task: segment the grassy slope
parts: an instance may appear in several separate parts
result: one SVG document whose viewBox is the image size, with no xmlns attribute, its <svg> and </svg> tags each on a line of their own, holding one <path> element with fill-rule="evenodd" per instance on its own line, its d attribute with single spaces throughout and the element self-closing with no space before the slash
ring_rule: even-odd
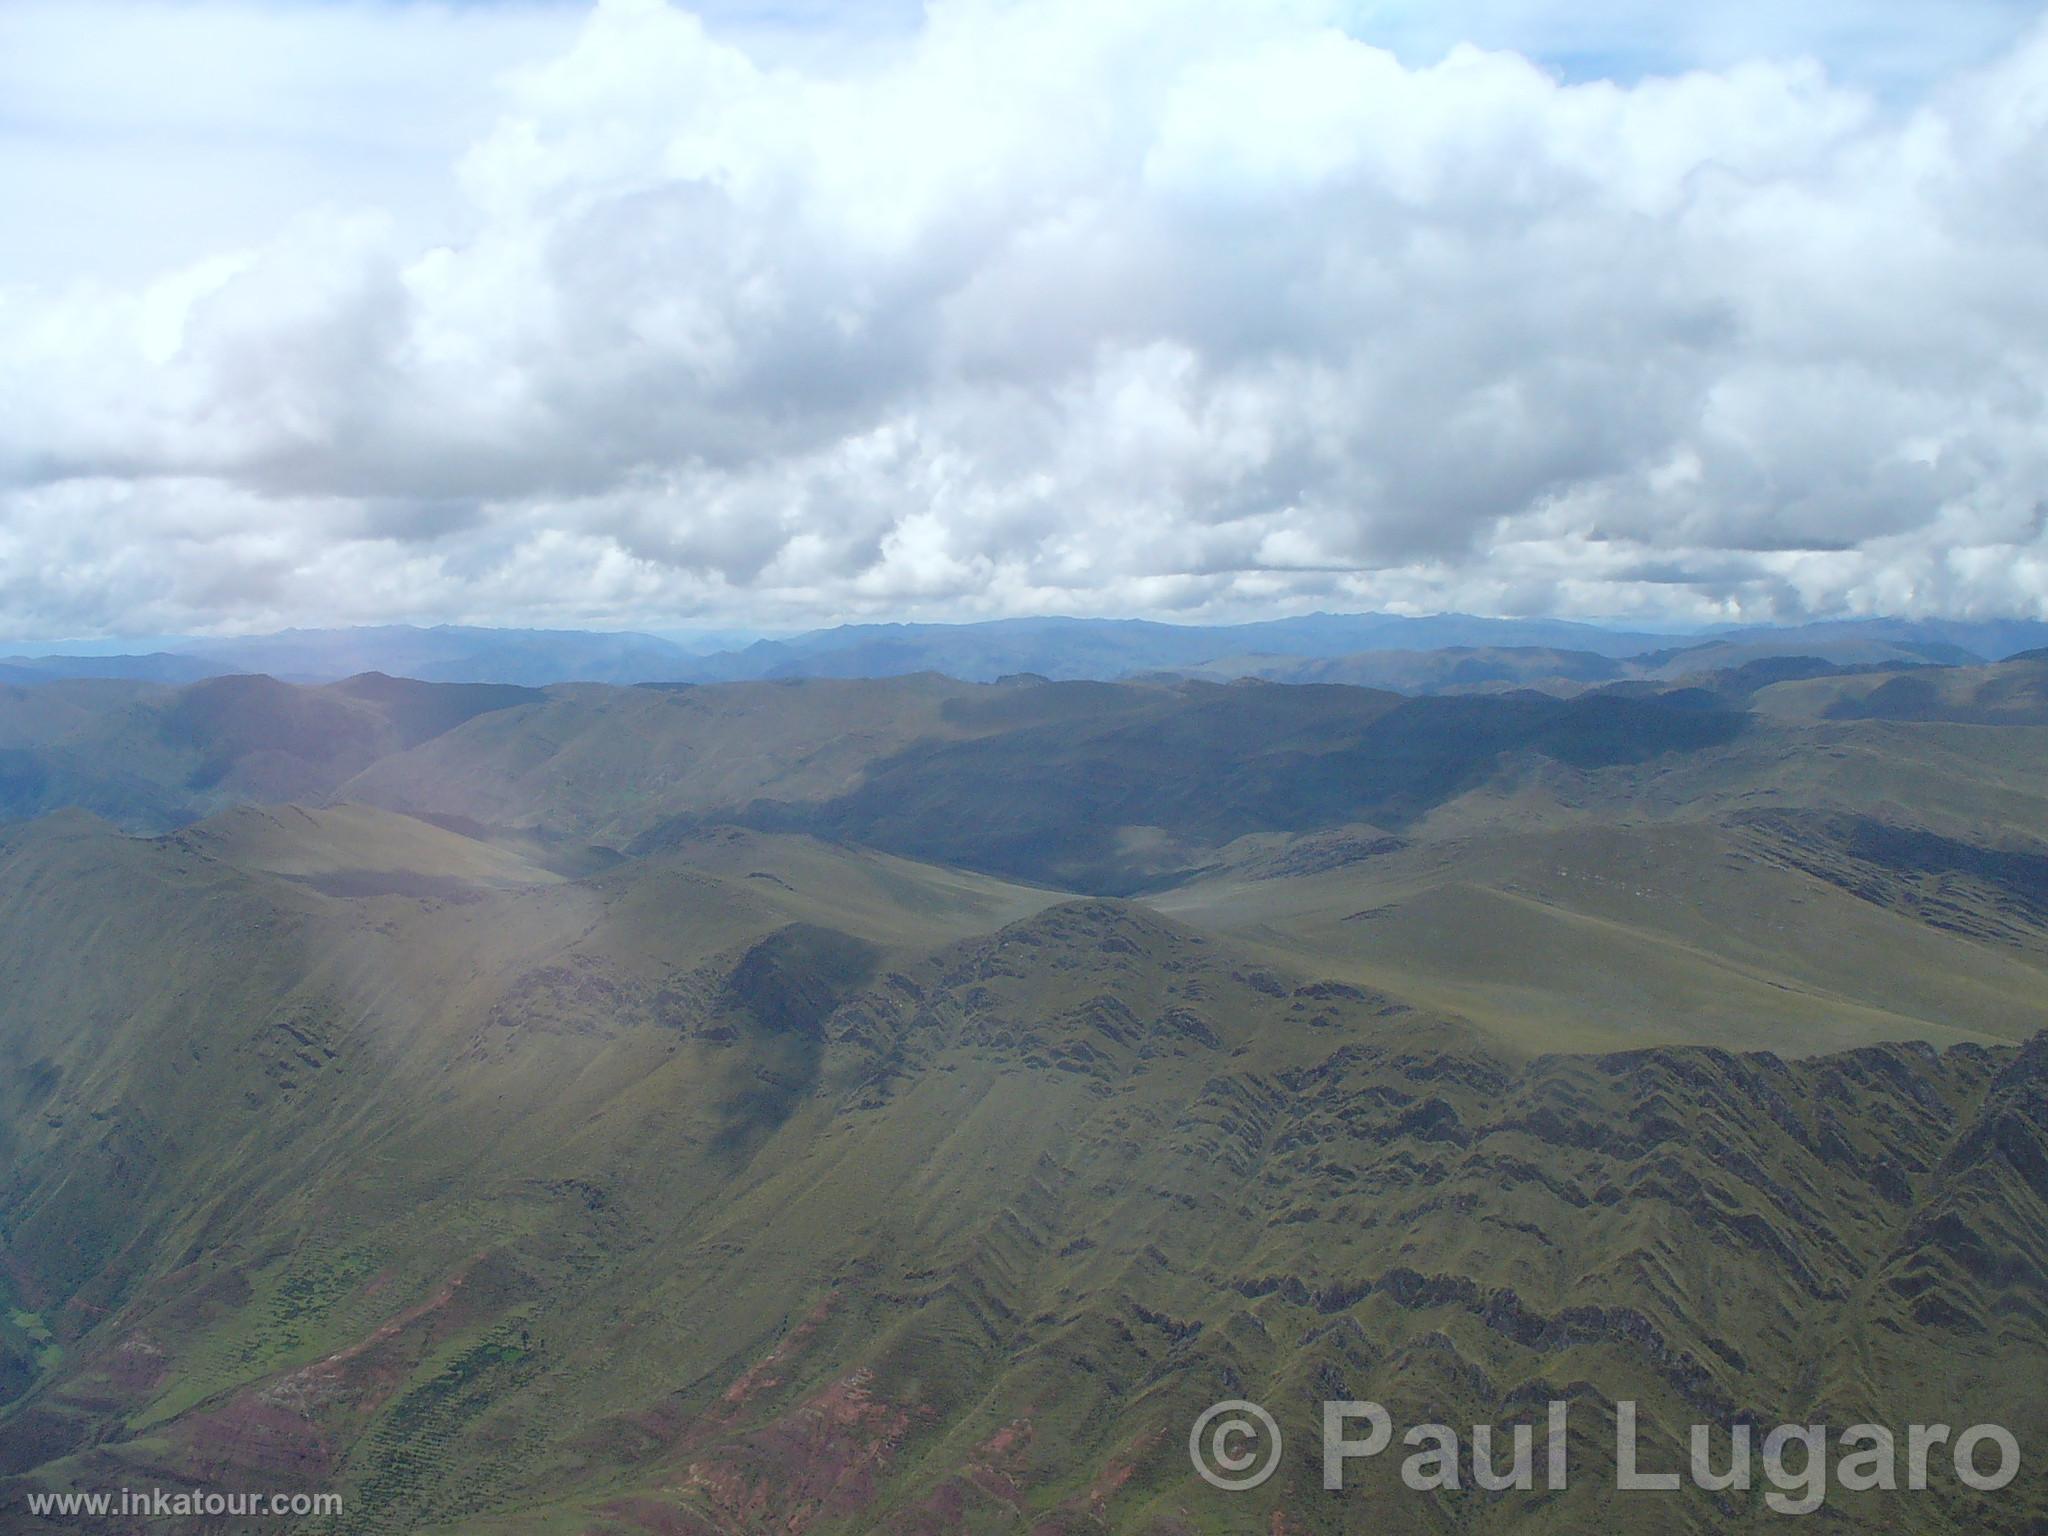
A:
<svg viewBox="0 0 2048 1536">
<path fill-rule="evenodd" d="M 498 885 L 600 872 L 620 854 L 693 845 L 702 864 L 721 818 L 816 831 L 932 862 L 976 867 L 1026 881 L 1114 893 L 1159 886 L 1159 905 L 1482 1025 L 1514 1049 L 1695 1041 L 1813 1050 L 1884 1038 L 2011 1039 L 2034 1025 L 2039 956 L 2009 888 L 1944 871 L 1896 874 L 1826 845 L 1835 834 L 1782 816 L 1855 817 L 1989 849 L 2038 848 L 2048 809 L 2039 769 L 2048 728 L 1886 720 L 1818 721 L 1617 699 L 1410 700 L 1357 689 L 1070 684 L 989 688 L 926 677 L 880 682 L 768 683 L 670 690 L 437 688 L 369 677 L 322 690 L 227 678 L 189 690 L 98 693 L 100 716 L 68 696 L 48 708 L 164 754 L 186 778 L 227 765 L 206 797 L 261 794 L 263 782 L 312 780 L 343 805 L 319 857 L 356 844 L 348 871 L 274 869 L 333 889 L 435 895 L 434 860 L 462 857 L 499 860 Z M 1400 831 L 1410 850 L 1302 881 L 1241 879 L 1233 848 L 1316 837 L 1366 815 Z M 874 904 L 803 868 L 734 871 L 787 917 L 834 926 L 834 911 Z M 349 796 L 437 816 L 443 825 L 377 851 Z M 2038 663 L 1927 674 L 1971 698 L 2031 677 Z M 247 811 L 205 829 L 215 840 L 283 813 Z M 859 863 L 881 890 L 885 854 Z M 959 901 L 959 889 L 934 888 L 929 904 Z"/>
<path fill-rule="evenodd" d="M 343 1530 L 837 1531 L 971 1529 L 1229 1530 L 1282 1509 L 1290 1530 L 1333 1530 L 1417 1507 L 1382 1487 L 1334 1508 L 1296 1470 L 1244 1505 L 1194 1484 L 1176 1436 L 1203 1402 L 1243 1390 L 1290 1416 L 1338 1386 L 1412 1411 L 1508 1419 L 1534 1394 L 1572 1397 L 1588 1471 L 1611 1397 L 1640 1394 L 1661 1426 L 1698 1412 L 1908 1416 L 1937 1361 L 1946 1412 L 2014 1419 L 2018 1376 L 2045 1346 L 2036 1284 L 2048 1230 L 2025 1168 L 2039 1152 L 2044 1056 L 1896 1048 L 1802 1065 L 1700 1052 L 1511 1062 L 1462 1027 L 1114 903 L 1067 903 L 949 944 L 955 903 L 879 905 L 875 867 L 834 875 L 821 845 L 721 839 L 582 881 L 448 899 L 325 896 L 168 840 L 138 843 L 78 821 L 8 835 L 0 889 L 34 902 L 45 941 L 83 923 L 104 943 L 163 936 L 145 1009 L 134 977 L 31 957 L 17 925 L 5 930 L 7 1042 L 44 1052 L 50 1071 L 7 1073 L 17 1145 L 3 1211 L 9 1260 L 34 1282 L 66 1356 L 0 1423 L 0 1465 L 42 1484 L 339 1486 L 351 1497 Z M 1591 1474 L 1575 1498 L 1539 1508 L 1427 1503 L 1422 1518 L 1477 1529 L 1726 1529 L 1705 1504 L 1609 1511 Z M 846 892 L 847 941 L 788 920 L 775 881 L 803 869 Z M 1915 1506 L 1916 1530 L 2017 1529 L 1937 1496 Z M 36 1022 L 59 992 L 76 993 L 96 1038 Z M 985 916 L 1040 899 L 982 886 Z M 1995 1513 L 2039 1512 L 2034 1483 Z"/>
<path fill-rule="evenodd" d="M 0 689 L 0 819 L 28 817 L 66 806 L 84 807 L 136 830 L 162 831 L 244 802 L 315 801 L 381 757 L 412 748 L 481 714 L 518 709 L 542 698 L 535 690 L 485 685 L 433 685 L 372 675 L 320 688 L 298 688 L 261 676 L 221 676 L 177 690 L 116 683 L 71 682 L 32 689 Z"/>
<path fill-rule="evenodd" d="M 947 701 L 980 691 L 936 677 L 867 682 L 755 683 L 703 688 L 623 689 L 576 685 L 553 688 L 538 708 L 483 717 L 411 751 L 390 755 L 340 787 L 338 795 L 409 812 L 449 812 L 490 824 L 547 826 L 620 846 L 669 817 L 717 808 L 742 807 L 757 799 L 815 798 L 844 791 L 872 761 L 925 736 L 944 732 Z"/>
<path fill-rule="evenodd" d="M 1884 719 L 1994 725 L 2048 725 L 2048 659 L 2033 659 L 1988 666 L 1884 672 L 1782 683 L 1759 691 L 1754 707 L 1771 715 L 1791 718 Z"/>
<path fill-rule="evenodd" d="M 1870 1039 L 2017 1040 L 2033 1027 L 2044 944 L 2029 859 L 2044 825 L 2037 731 L 1895 720 L 1766 725 L 1634 760 L 1617 717 L 1529 704 L 1474 757 L 1462 701 L 1416 709 L 1337 690 L 969 689 L 912 683 L 634 692 L 562 689 L 465 718 L 372 695 L 226 716 L 252 758 L 367 730 L 382 756 L 329 791 L 443 814 L 438 827 L 364 805 L 234 812 L 172 836 L 135 840 L 73 813 L 0 832 L 0 1388 L 0 1501 L 34 1484 L 342 1487 L 351 1531 L 1085 1530 L 1356 1529 L 1392 1518 L 1463 1530 L 1726 1530 L 1749 1518 L 1697 1503 L 1604 1509 L 1598 1478 L 1542 1508 L 1376 1494 L 1336 1507 L 1293 1473 L 1244 1503 L 1193 1482 L 1178 1438 L 1200 1404 L 1234 1391 L 1295 1408 L 1339 1390 L 1429 1415 L 1504 1420 L 1552 1391 L 1571 1396 L 1590 1458 L 1613 1397 L 1642 1395 L 1660 1426 L 1698 1415 L 2000 1418 L 2036 1444 L 2048 1261 L 2042 1045 L 1810 1053 Z M 1019 873 L 1129 881 L 1202 864 L 1201 878 L 1148 899 L 1198 925 L 902 857 L 934 836 L 1023 853 L 1039 828 L 1067 829 Z M 831 810 L 819 827 L 884 833 L 896 853 L 706 822 L 761 797 Z M 2034 1478 L 1993 1508 L 1927 1497 L 1900 1529 L 2019 1530 L 2048 1511 Z M 1779 1057 L 1690 1050 L 1556 1058 L 1543 1050 L 1676 1041 L 1772 1045 Z M 1330 834 L 1362 806 L 1389 812 L 1383 825 Z M 638 840 L 642 856 L 614 861 L 581 845 Z"/>
<path fill-rule="evenodd" d="M 2048 946 L 1989 945 L 1937 930 L 1803 871 L 1770 862 L 1767 849 L 1739 829 L 1696 822 L 1483 835 L 1417 843 L 1306 875 L 1221 872 L 1151 899 L 1161 911 L 1309 960 L 1337 974 L 1469 1017 L 1509 1045 L 1532 1051 L 1693 1042 L 1805 1052 L 1891 1039 L 2019 1039 L 2048 1023 Z"/>
<path fill-rule="evenodd" d="M 396 891 L 409 881 L 445 883 L 449 889 L 464 887 L 509 888 L 553 883 L 560 877 L 514 852 L 416 819 L 370 807 L 350 805 L 322 808 L 285 805 L 237 807 L 177 834 L 179 842 L 232 866 L 312 883 L 345 884 L 353 878 L 367 888 L 380 876 Z"/>
</svg>

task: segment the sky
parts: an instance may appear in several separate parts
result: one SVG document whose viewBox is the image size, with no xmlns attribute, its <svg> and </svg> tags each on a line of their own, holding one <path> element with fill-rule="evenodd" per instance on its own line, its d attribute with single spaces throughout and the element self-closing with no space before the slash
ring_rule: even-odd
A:
<svg viewBox="0 0 2048 1536">
<path fill-rule="evenodd" d="M 1675 625 L 1873 615 L 2048 616 L 2048 7 L 1997 0 L 1740 0 L 1680 7 L 1593 0 L 1035 0 L 410 3 L 393 0 L 5 0 L 0 23 L 0 642 L 265 631 L 295 625 L 413 622 L 663 629 L 1073 613 L 1221 622 L 1325 609 L 1547 615 Z"/>
</svg>

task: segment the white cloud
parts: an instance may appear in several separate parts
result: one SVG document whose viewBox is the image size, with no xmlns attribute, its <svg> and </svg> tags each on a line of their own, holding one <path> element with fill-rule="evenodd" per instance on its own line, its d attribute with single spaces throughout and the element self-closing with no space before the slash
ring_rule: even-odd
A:
<svg viewBox="0 0 2048 1536">
<path fill-rule="evenodd" d="M 585 18 L 555 8 L 263 7 L 207 0 L 163 14 L 93 1 L 108 57 L 53 73 L 127 99 L 62 107 L 74 119 L 218 133 L 234 158 L 270 123 L 300 126 L 343 163 L 372 143 L 403 172 L 272 185 L 219 220 L 205 199 L 139 272 L 122 259 L 60 275 L 31 250 L 0 285 L 0 612 L 20 635 L 407 619 L 644 624 L 1063 610 L 1238 616 L 1319 605 L 1743 617 L 1877 610 L 2048 613 L 2048 297 L 2048 26 L 2013 34 L 2009 7 L 1969 7 L 1907 91 L 1896 39 L 1944 16 L 1884 8 L 1861 56 L 1781 46 L 1761 8 L 1742 40 L 1607 31 L 1619 79 L 1584 78 L 1586 46 L 1528 7 L 1466 6 L 1473 36 L 1522 41 L 1544 58 L 1431 42 L 1434 12 L 1235 0 L 944 0 L 917 26 L 893 12 L 831 23 L 836 52 L 728 9 L 702 20 L 660 0 L 608 0 Z M 90 51 L 95 32 L 35 5 L 13 40 Z M 226 55 L 252 78 L 224 101 L 167 71 Z M 0 182 L 33 178 L 36 152 L 0 135 Z M 98 195 L 74 130 L 51 153 Z M 1662 76 L 1640 68 L 1685 48 L 1708 67 Z M 49 249 L 91 235 L 75 205 Z"/>
</svg>

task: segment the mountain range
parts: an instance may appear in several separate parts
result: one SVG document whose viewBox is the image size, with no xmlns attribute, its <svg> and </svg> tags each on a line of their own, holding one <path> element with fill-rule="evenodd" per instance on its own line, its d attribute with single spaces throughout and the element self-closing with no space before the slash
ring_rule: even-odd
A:
<svg viewBox="0 0 2048 1536">
<path fill-rule="evenodd" d="M 850 624 L 726 649 L 710 631 L 682 641 L 645 634 L 400 625 L 283 632 L 265 636 L 177 641 L 146 654 L 0 656 L 0 683 L 23 685 L 63 678 L 94 677 L 177 683 L 236 673 L 263 673 L 291 682 L 330 682 L 371 671 L 429 681 L 506 683 L 732 681 L 796 677 L 888 677 L 930 671 L 981 683 L 1024 672 L 1059 680 L 1113 680 L 1154 672 L 1296 681 L 1340 681 L 1426 692 L 1526 684 L 1561 686 L 1718 670 L 1737 660 L 1809 655 L 1833 662 L 1957 664 L 2000 660 L 2048 644 L 2048 623 L 2033 621 L 1864 620 L 1680 634 L 1640 632 L 1560 620 L 1318 613 L 1300 617 L 1222 626 L 1051 617 L 950 624 Z M 1411 659 L 1432 652 L 1457 658 L 1434 667 Z"/>
<path fill-rule="evenodd" d="M 0 1506 L 9 1531 L 141 1530 L 135 1522 L 27 1516 L 31 1493 L 194 1485 L 342 1494 L 306 1531 L 667 1536 L 1134 1532 L 1706 1532 L 1780 1529 L 1763 1492 L 1620 1493 L 1610 1464 L 1621 1403 L 1636 1403 L 1656 1466 L 1682 1466 L 1684 1427 L 1798 1424 L 2002 1424 L 2024 1451 L 2007 1487 L 1973 1491 L 1939 1457 L 1925 1491 L 1829 1490 L 1823 1528 L 2033 1536 L 2048 1519 L 2048 655 L 1981 660 L 2029 633 L 1877 628 L 1596 648 L 1577 635 L 1427 630 L 1453 648 L 1407 650 L 1348 621 L 1301 620 L 1226 638 L 1285 681 L 1211 664 L 1140 626 L 884 633 L 757 654 L 746 679 L 610 681 L 76 677 L 0 685 Z M 1569 1408 L 1570 1486 L 1529 1492 L 1406 1488 L 1390 1455 L 1326 1491 L 1316 1450 L 1324 1399 L 1375 1399 L 1399 1422 L 1542 1426 L 1551 1401 Z M 1189 1427 L 1219 1399 L 1264 1403 L 1291 1447 L 1271 1482 L 1224 1494 L 1190 1468 Z M 948 647 L 956 674 L 823 675 L 904 665 Z M 1289 671 L 1364 655 L 1353 676 Z"/>
</svg>

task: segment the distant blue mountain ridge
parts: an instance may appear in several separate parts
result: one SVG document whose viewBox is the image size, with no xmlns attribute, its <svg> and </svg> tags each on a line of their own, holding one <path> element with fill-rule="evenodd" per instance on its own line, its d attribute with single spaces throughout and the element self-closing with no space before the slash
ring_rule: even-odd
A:
<svg viewBox="0 0 2048 1536">
<path fill-rule="evenodd" d="M 292 682 L 326 682 L 370 672 L 444 682 L 672 684 L 816 677 L 870 678 L 932 671 L 974 682 L 1027 673 L 1054 679 L 1116 679 L 1155 673 L 1284 681 L 1349 681 L 1431 692 L 1442 681 L 1500 681 L 1552 676 L 1585 682 L 1712 670 L 1780 656 L 1810 656 L 1839 665 L 1993 662 L 2048 645 L 2048 623 L 2030 620 L 1865 619 L 1669 634 L 1553 619 L 1317 613 L 1234 625 L 1181 625 L 1147 620 L 1044 617 L 965 623 L 857 624 L 715 650 L 645 633 L 403 625 L 297 630 L 240 638 L 179 640 L 141 655 L 35 655 L 0 658 L 0 685 L 27 686 L 63 679 L 99 679 L 177 685 L 216 675 L 262 672 Z M 1443 652 L 1439 666 L 1419 666 L 1414 656 Z"/>
</svg>

